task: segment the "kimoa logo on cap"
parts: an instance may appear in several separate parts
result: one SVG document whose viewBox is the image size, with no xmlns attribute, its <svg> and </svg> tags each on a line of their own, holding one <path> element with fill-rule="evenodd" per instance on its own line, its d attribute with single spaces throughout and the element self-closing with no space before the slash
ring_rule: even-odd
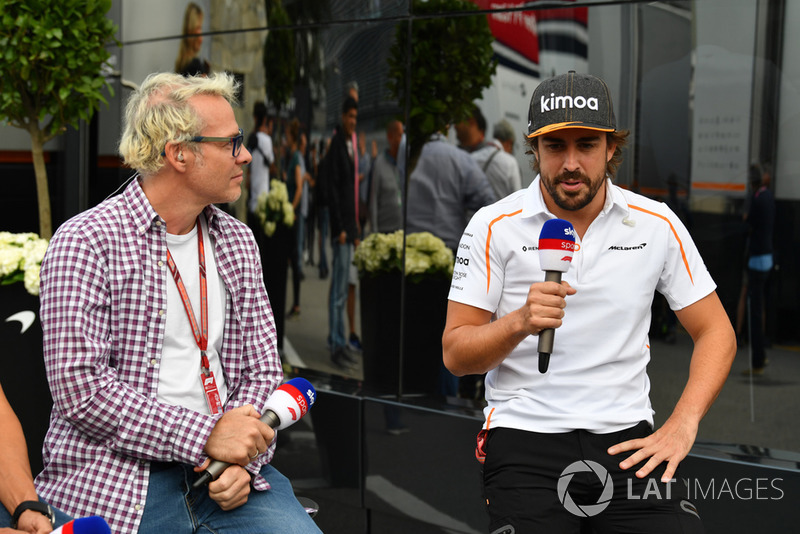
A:
<svg viewBox="0 0 800 534">
<path fill-rule="evenodd" d="M 540 105 L 541 112 L 548 112 L 553 110 L 571 108 L 583 109 L 586 108 L 596 111 L 599 109 L 599 103 L 597 97 L 591 97 L 587 98 L 583 96 L 560 96 L 556 97 L 555 93 L 551 93 L 549 97 L 541 96 Z"/>
</svg>

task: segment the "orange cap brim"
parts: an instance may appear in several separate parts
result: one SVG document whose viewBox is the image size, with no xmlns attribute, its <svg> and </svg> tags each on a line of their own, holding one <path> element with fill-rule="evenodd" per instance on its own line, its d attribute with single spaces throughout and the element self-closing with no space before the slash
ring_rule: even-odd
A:
<svg viewBox="0 0 800 534">
<path fill-rule="evenodd" d="M 595 126 L 575 121 L 571 121 L 569 122 L 556 123 L 545 126 L 526 136 L 528 139 L 556 131 L 569 128 L 579 128 L 599 131 L 608 132 L 612 132 L 616 129 L 605 127 Z"/>
</svg>

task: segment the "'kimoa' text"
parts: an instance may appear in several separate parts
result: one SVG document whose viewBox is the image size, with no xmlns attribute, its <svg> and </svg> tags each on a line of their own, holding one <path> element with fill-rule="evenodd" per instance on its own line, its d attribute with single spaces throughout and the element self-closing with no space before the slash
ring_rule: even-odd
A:
<svg viewBox="0 0 800 534">
<path fill-rule="evenodd" d="M 542 96 L 540 103 L 541 112 L 546 112 L 558 109 L 575 108 L 581 109 L 588 108 L 595 111 L 599 109 L 598 99 L 595 97 L 586 98 L 582 96 L 560 96 L 556 97 L 552 92 L 549 98 Z"/>
</svg>

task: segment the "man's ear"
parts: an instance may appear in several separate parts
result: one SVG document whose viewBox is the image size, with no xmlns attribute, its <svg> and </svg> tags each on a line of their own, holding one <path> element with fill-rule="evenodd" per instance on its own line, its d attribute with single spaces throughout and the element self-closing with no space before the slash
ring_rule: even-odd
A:
<svg viewBox="0 0 800 534">
<path fill-rule="evenodd" d="M 614 155 L 617 145 L 617 144 L 613 142 L 609 142 L 607 148 L 607 163 L 611 160 Z"/>
<path fill-rule="evenodd" d="M 165 146 L 164 157 L 167 163 L 177 170 L 182 172 L 186 167 L 186 158 L 183 151 L 184 147 L 181 143 L 171 141 Z"/>
</svg>

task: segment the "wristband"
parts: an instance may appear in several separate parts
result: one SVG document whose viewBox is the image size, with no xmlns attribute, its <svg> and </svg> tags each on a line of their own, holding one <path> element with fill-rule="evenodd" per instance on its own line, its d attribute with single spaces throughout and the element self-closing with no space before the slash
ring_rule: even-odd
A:
<svg viewBox="0 0 800 534">
<path fill-rule="evenodd" d="M 18 505 L 13 514 L 10 526 L 16 530 L 20 516 L 26 511 L 31 510 L 36 511 L 46 516 L 53 527 L 55 522 L 54 512 L 49 505 L 39 501 L 24 501 Z"/>
</svg>

